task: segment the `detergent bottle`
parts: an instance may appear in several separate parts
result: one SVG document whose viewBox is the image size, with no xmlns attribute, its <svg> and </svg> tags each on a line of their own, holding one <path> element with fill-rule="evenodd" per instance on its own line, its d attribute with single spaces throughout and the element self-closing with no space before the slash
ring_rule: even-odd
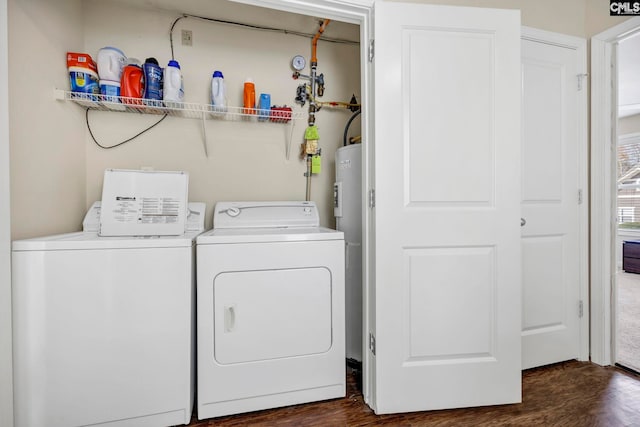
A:
<svg viewBox="0 0 640 427">
<path fill-rule="evenodd" d="M 106 81 L 117 82 L 121 81 L 122 72 L 127 60 L 126 55 L 118 48 L 106 46 L 100 49 L 97 56 L 97 69 L 100 80 Z"/>
<path fill-rule="evenodd" d="M 184 99 L 184 94 L 183 79 L 178 61 L 170 60 L 164 72 L 163 98 L 167 107 L 181 108 Z"/>
<path fill-rule="evenodd" d="M 155 58 L 147 58 L 143 64 L 144 86 L 144 98 L 148 100 L 154 100 L 161 101 L 163 98 L 162 94 L 163 88 L 163 73 L 162 69 Z"/>
<path fill-rule="evenodd" d="M 128 104 L 142 104 L 142 101 L 137 99 L 142 98 L 144 93 L 144 76 L 143 71 L 139 64 L 138 60 L 129 57 L 128 63 L 123 69 L 121 78 L 120 91 L 121 97 L 123 97 L 122 102 Z M 125 99 L 127 98 L 134 98 L 132 99 Z"/>
<path fill-rule="evenodd" d="M 243 100 L 244 98 L 243 107 L 244 105 L 243 114 L 256 114 L 255 108 L 256 104 L 255 89 L 255 84 L 251 78 L 247 78 L 244 83 L 244 93 Z"/>
<path fill-rule="evenodd" d="M 222 72 L 217 70 L 212 74 L 211 93 L 211 103 L 214 107 L 214 111 L 226 111 L 226 89 L 224 79 Z"/>
</svg>

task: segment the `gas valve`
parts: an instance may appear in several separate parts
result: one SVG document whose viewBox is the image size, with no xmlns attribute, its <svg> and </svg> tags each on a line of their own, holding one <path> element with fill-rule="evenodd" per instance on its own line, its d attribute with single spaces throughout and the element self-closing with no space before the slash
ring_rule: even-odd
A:
<svg viewBox="0 0 640 427">
<path fill-rule="evenodd" d="M 322 72 L 321 74 L 316 77 L 316 82 L 318 86 L 317 89 L 317 93 L 318 97 L 322 97 L 324 92 L 325 87 L 324 86 L 324 77 Z"/>
<path fill-rule="evenodd" d="M 302 84 L 297 87 L 296 94 L 295 102 L 299 103 L 302 106 L 304 106 L 308 98 L 307 88 L 306 84 Z"/>
</svg>

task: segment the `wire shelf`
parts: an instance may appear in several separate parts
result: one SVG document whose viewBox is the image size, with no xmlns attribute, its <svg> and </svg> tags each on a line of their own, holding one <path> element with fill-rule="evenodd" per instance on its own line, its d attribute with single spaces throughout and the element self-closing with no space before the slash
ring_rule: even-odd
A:
<svg viewBox="0 0 640 427">
<path fill-rule="evenodd" d="M 303 112 L 294 112 L 288 107 L 275 107 L 269 110 L 257 109 L 248 109 L 241 107 L 222 107 L 193 103 L 181 103 L 97 94 L 78 93 L 54 88 L 54 98 L 58 100 L 69 101 L 89 109 L 101 111 L 133 113 L 140 114 L 163 115 L 201 120 L 202 126 L 203 146 L 205 154 L 208 158 L 207 127 L 204 123 L 208 120 L 290 124 L 285 128 L 285 151 L 287 160 L 289 160 L 295 122 L 305 118 Z"/>
<path fill-rule="evenodd" d="M 228 121 L 236 121 L 272 123 L 288 123 L 292 120 L 304 119 L 304 113 L 299 112 L 276 110 L 249 109 L 241 107 L 218 107 L 210 105 L 182 102 L 182 103 L 105 95 L 81 93 L 55 89 L 54 94 L 56 99 L 70 101 L 87 108 L 100 111 L 121 112 L 144 114 L 167 115 L 175 117 L 198 119 L 210 119 Z"/>
</svg>

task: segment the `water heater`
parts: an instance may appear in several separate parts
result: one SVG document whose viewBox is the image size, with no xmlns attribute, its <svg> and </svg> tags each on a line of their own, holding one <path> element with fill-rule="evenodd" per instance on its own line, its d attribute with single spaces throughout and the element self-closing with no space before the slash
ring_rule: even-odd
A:
<svg viewBox="0 0 640 427">
<path fill-rule="evenodd" d="M 336 218 L 336 228 L 340 231 L 344 232 L 346 245 L 345 299 L 346 323 L 346 357 L 362 363 L 363 340 L 362 336 L 363 304 L 362 297 L 363 293 L 362 272 L 362 176 L 361 143 L 340 147 L 336 152 L 336 181 L 334 185 L 334 214 Z"/>
</svg>

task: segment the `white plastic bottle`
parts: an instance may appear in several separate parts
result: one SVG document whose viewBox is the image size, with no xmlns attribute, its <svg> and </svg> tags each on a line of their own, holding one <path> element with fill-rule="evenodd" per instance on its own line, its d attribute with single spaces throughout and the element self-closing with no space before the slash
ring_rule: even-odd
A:
<svg viewBox="0 0 640 427">
<path fill-rule="evenodd" d="M 170 60 L 164 72 L 163 99 L 167 107 L 180 108 L 184 100 L 184 95 L 183 80 L 179 63 L 174 60 Z"/>
<path fill-rule="evenodd" d="M 227 110 L 226 89 L 223 75 L 221 71 L 216 70 L 212 75 L 211 92 L 211 103 L 214 107 L 213 110 L 219 112 L 223 112 Z"/>
<path fill-rule="evenodd" d="M 119 82 L 121 78 L 123 69 L 127 61 L 126 55 L 118 48 L 106 46 L 100 49 L 97 56 L 97 67 L 100 80 Z"/>
</svg>

